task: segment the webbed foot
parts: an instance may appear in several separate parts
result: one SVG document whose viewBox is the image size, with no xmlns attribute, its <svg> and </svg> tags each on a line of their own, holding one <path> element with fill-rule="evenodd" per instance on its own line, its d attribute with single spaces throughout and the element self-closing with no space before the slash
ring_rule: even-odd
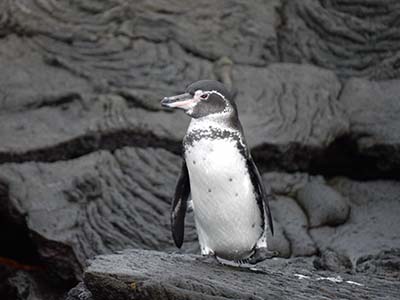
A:
<svg viewBox="0 0 400 300">
<path fill-rule="evenodd" d="M 256 264 L 267 259 L 270 259 L 278 256 L 280 252 L 276 251 L 271 251 L 266 248 L 267 247 L 263 247 L 261 248 L 256 248 L 254 253 L 247 261 L 246 259 L 246 263 L 252 264 Z"/>
<path fill-rule="evenodd" d="M 215 262 L 219 263 L 219 262 L 215 254 L 208 254 L 204 255 L 200 256 L 202 257 L 197 257 L 196 260 L 199 261 L 207 263 L 217 263 Z"/>
</svg>

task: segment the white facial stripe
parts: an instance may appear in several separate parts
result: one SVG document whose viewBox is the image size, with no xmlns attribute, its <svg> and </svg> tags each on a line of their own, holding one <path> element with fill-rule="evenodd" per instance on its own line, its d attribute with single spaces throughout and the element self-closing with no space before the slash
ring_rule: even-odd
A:
<svg viewBox="0 0 400 300">
<path fill-rule="evenodd" d="M 196 90 L 194 98 L 201 100 L 201 95 L 205 93 L 209 95 L 214 93 L 218 95 L 223 99 L 226 101 L 226 99 L 222 94 L 215 90 L 208 91 Z"/>
<path fill-rule="evenodd" d="M 199 101 L 201 100 L 201 96 L 203 93 L 203 91 L 201 90 L 196 90 L 195 94 L 194 95 L 194 99 L 195 99 Z"/>
<path fill-rule="evenodd" d="M 210 95 L 212 93 L 214 93 L 218 95 L 226 101 L 226 99 L 222 94 L 215 90 L 209 91 Z"/>
<path fill-rule="evenodd" d="M 224 100 L 226 104 L 225 109 L 221 112 L 216 113 L 213 115 L 220 115 L 226 113 L 231 112 L 232 109 L 228 101 L 225 97 L 224 95 L 219 92 L 215 90 L 210 90 L 212 91 L 208 91 L 209 94 L 214 93 L 218 95 Z"/>
</svg>

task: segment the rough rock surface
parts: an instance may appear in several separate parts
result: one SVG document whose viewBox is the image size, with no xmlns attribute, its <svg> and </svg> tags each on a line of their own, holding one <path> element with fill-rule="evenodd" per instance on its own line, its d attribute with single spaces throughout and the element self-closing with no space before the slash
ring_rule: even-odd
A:
<svg viewBox="0 0 400 300">
<path fill-rule="evenodd" d="M 75 39 L 81 43 L 73 46 L 82 50 L 70 58 L 77 60 L 82 56 L 92 51 L 96 54 L 107 55 L 102 49 L 86 49 L 90 43 L 106 46 L 108 50 L 118 57 L 123 56 L 116 51 L 128 48 L 131 39 L 146 42 L 156 51 L 155 47 L 163 48 L 170 42 L 176 43 L 187 52 L 197 57 L 213 60 L 225 55 L 232 57 L 235 62 L 248 64 L 263 65 L 270 60 L 277 60 L 277 46 L 275 26 L 279 23 L 279 15 L 276 10 L 280 5 L 280 0 L 273 0 L 266 3 L 259 0 L 253 4 L 236 1 L 231 1 L 224 3 L 216 3 L 210 0 L 191 1 L 183 5 L 178 1 L 167 1 L 163 0 L 153 1 L 140 1 L 134 4 L 123 1 L 96 1 L 68 3 L 59 3 L 55 1 L 47 0 L 44 6 L 41 1 L 24 2 L 19 0 L 15 4 L 11 1 L 4 5 L 14 13 L 5 16 L 10 18 L 9 22 L 13 26 L 18 26 L 22 33 L 46 33 L 52 38 L 62 42 Z M 35 22 L 35 18 L 29 18 L 29 11 L 35 16 L 48 16 L 39 22 Z M 114 68 L 113 74 L 122 69 L 129 73 L 127 66 L 117 64 L 118 68 Z M 105 67 L 110 66 L 109 61 L 99 65 L 88 63 L 94 67 Z M 170 73 L 166 80 L 171 80 L 176 74 Z M 172 66 L 172 69 L 163 71 L 179 71 Z M 57 25 L 56 30 L 48 26 Z M 72 24 L 66 20 L 75 20 Z M 146 56 L 146 53 L 139 53 Z M 110 42 L 120 42 L 115 44 Z M 150 73 L 146 74 L 151 77 Z"/>
<path fill-rule="evenodd" d="M 400 279 L 399 271 L 400 269 L 400 250 L 395 248 L 396 249 L 384 250 L 380 251 L 378 254 L 370 255 L 365 256 L 357 260 L 357 264 L 356 268 L 357 272 L 372 273 L 384 278 L 388 277 L 392 277 L 398 280 Z"/>
<path fill-rule="evenodd" d="M 280 196 L 275 200 L 270 203 L 272 212 L 277 221 L 282 225 L 285 235 L 290 243 L 291 256 L 310 256 L 316 254 L 316 248 L 313 241 L 308 234 L 308 221 L 306 216 L 294 199 L 288 197 Z"/>
<path fill-rule="evenodd" d="M 35 271 L 29 270 L 15 269 L 14 267 L 1 265 L 0 268 L 0 294 L 2 299 L 7 300 L 42 300 L 46 299 L 51 300 L 58 300 L 63 298 L 65 291 L 68 286 L 63 285 L 52 280 L 46 273 L 45 269 Z"/>
<path fill-rule="evenodd" d="M 340 75 L 345 77 L 350 76 L 359 76 L 378 79 L 398 78 L 400 74 L 399 65 L 400 52 L 399 31 L 400 25 L 397 21 L 399 17 L 399 2 L 392 0 L 385 0 L 381 1 L 371 0 L 360 1 L 356 0 L 339 1 L 333 0 L 307 0 L 303 1 L 287 0 L 281 13 L 283 19 L 281 24 L 279 49 L 283 60 L 295 62 L 308 62 L 328 69 L 332 69 Z"/>
<path fill-rule="evenodd" d="M 277 252 L 279 257 L 289 258 L 291 255 L 290 241 L 289 241 L 284 229 L 282 225 L 276 221 L 276 218 L 274 218 L 274 235 L 272 236 L 271 232 L 268 232 L 267 239 L 267 244 L 268 248 L 272 251 L 276 251 Z M 199 252 L 195 252 L 193 253 L 197 253 Z"/>
<path fill-rule="evenodd" d="M 11 287 L 10 289 L 10 286 L 8 282 L 8 278 L 10 278 L 13 274 L 12 270 L 6 266 L 2 264 L 0 267 L 0 295 L 2 295 L 2 297 L 8 299 L 13 297 L 13 292 Z"/>
<path fill-rule="evenodd" d="M 279 195 L 287 195 L 295 198 L 299 189 L 300 189 L 310 182 L 324 183 L 325 181 L 322 176 L 310 176 L 309 174 L 296 172 L 295 173 L 275 172 L 266 172 L 262 174 L 264 181 L 264 183 L 269 185 L 274 194 Z"/>
<path fill-rule="evenodd" d="M 328 248 L 321 251 L 319 256 L 313 261 L 315 269 L 328 270 L 340 273 L 340 272 L 344 272 L 348 273 L 352 271 L 353 266 L 349 258 L 343 254 L 335 252 L 334 250 Z"/>
<path fill-rule="evenodd" d="M 281 1 L 271 1 L 260 10 L 260 5 L 251 5 L 233 1 L 209 11 L 210 1 L 204 1 L 205 11 L 192 8 L 201 5 L 195 1 L 182 8 L 181 2 L 167 1 L 142 1 L 136 5 L 116 1 L 63 3 L 49 1 L 3 1 L 1 5 L 0 22 L 2 29 L 2 42 L 0 48 L 2 68 L 8 71 L 0 78 L 0 105 L 13 113 L 2 114 L 0 120 L 3 142 L 0 149 L 0 161 L 53 160 L 75 157 L 98 149 L 138 143 L 161 144 L 178 152 L 176 143 L 181 139 L 188 120 L 179 114 L 160 111 L 159 100 L 162 96 L 176 93 L 198 78 L 215 78 L 212 60 L 228 55 L 236 62 L 258 65 L 276 59 L 276 33 L 273 29 L 278 15 L 274 9 Z M 212 43 L 207 41 L 212 37 L 220 37 L 220 32 L 226 32 L 223 39 L 217 39 Z M 116 139 L 116 133 L 125 134 L 124 140 Z"/>
<path fill-rule="evenodd" d="M 353 268 L 359 271 L 382 272 L 381 268 L 386 268 L 392 265 L 393 269 L 390 273 L 396 270 L 398 277 L 400 273 L 400 269 L 398 264 L 400 244 L 400 221 L 399 217 L 400 211 L 400 186 L 398 182 L 388 181 L 364 182 L 356 182 L 343 178 L 333 181 L 333 186 L 342 194 L 348 198 L 351 208 L 348 221 L 342 225 L 337 227 L 324 226 L 319 228 L 311 229 L 310 233 L 321 251 L 330 249 L 342 256 L 346 256 L 351 263 Z M 375 268 L 364 268 L 358 265 L 367 265 L 368 260 Z"/>
<path fill-rule="evenodd" d="M 339 100 L 345 108 L 349 116 L 351 128 L 351 134 L 357 138 L 357 149 L 360 154 L 373 161 L 378 171 L 388 175 L 399 174 L 400 168 L 400 132 L 398 129 L 400 125 L 400 121 L 399 117 L 400 111 L 400 80 L 382 81 L 378 82 L 355 78 L 346 82 Z"/>
<path fill-rule="evenodd" d="M 258 145 L 263 142 L 275 145 L 284 145 L 296 143 L 306 147 L 325 147 L 338 137 L 348 132 L 348 120 L 337 99 L 341 88 L 340 82 L 333 72 L 307 65 L 281 64 L 272 64 L 265 68 L 238 67 L 233 69 L 232 74 L 233 81 L 238 90 L 237 98 L 237 104 L 241 112 L 240 118 L 245 126 L 248 140 L 251 145 Z"/>
<path fill-rule="evenodd" d="M 297 192 L 297 201 L 304 210 L 308 217 L 310 227 L 316 227 L 324 225 L 336 226 L 344 223 L 347 219 L 350 209 L 346 199 L 335 190 L 324 184 L 313 182 L 307 184 Z"/>
<path fill-rule="evenodd" d="M 143 251 L 126 251 L 119 254 L 97 257 L 91 264 L 85 274 L 84 281 L 94 300 L 117 299 L 240 299 L 286 299 L 291 298 L 295 295 L 295 299 L 330 299 L 334 297 L 338 299 L 361 299 L 365 298 L 376 299 L 396 299 L 400 290 L 400 283 L 396 280 L 384 280 L 374 277 L 360 275 L 352 276 L 344 273 L 341 277 L 334 273 L 328 272 L 304 271 L 311 267 L 303 260 L 295 260 L 290 264 L 280 261 L 275 262 L 271 261 L 264 263 L 258 267 L 257 271 L 232 267 L 201 261 L 198 256 L 186 255 L 170 255 L 158 252 Z"/>
<path fill-rule="evenodd" d="M 172 247 L 169 226 L 169 210 L 170 196 L 173 191 L 180 163 L 178 157 L 162 149 L 123 148 L 111 153 L 106 151 L 98 152 L 68 162 L 43 163 L 5 164 L 0 169 L 0 184 L 5 192 L 2 196 L 3 201 L 7 200 L 7 206 L 2 209 L 12 213 L 16 223 L 23 218 L 27 225 L 40 255 L 61 278 L 68 280 L 80 277 L 87 259 L 99 253 L 109 253 L 129 247 L 147 249 L 165 250 Z M 193 230 L 193 223 L 188 222 L 186 240 L 188 244 L 196 239 Z"/>
<path fill-rule="evenodd" d="M 93 300 L 91 292 L 88 290 L 87 289 L 83 282 L 81 282 L 75 287 L 69 291 L 65 299 L 68 300 Z"/>
</svg>

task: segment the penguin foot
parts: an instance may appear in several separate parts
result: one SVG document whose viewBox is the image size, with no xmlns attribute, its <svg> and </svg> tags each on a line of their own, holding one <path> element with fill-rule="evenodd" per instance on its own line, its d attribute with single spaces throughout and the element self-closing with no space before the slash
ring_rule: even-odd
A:
<svg viewBox="0 0 400 300">
<path fill-rule="evenodd" d="M 215 262 L 219 263 L 219 262 L 216 256 L 214 255 L 216 254 L 208 254 L 204 255 L 200 256 L 202 257 L 197 257 L 196 260 L 199 261 L 207 263 L 215 263 Z"/>
<path fill-rule="evenodd" d="M 279 252 L 277 251 L 271 251 L 269 250 L 265 247 L 261 248 L 257 248 L 252 256 L 247 260 L 246 259 L 246 263 L 251 264 L 256 264 L 267 259 L 270 259 L 279 255 Z"/>
</svg>

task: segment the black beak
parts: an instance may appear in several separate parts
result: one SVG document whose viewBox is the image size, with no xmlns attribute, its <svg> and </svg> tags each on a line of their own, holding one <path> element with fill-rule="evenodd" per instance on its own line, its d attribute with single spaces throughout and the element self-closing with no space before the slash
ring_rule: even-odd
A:
<svg viewBox="0 0 400 300">
<path fill-rule="evenodd" d="M 169 97 L 166 97 L 161 100 L 161 105 L 165 107 L 174 108 L 184 108 L 185 105 L 187 105 L 187 103 L 193 99 L 193 96 L 192 95 L 188 93 L 184 93 L 184 94 L 177 95 Z"/>
</svg>

